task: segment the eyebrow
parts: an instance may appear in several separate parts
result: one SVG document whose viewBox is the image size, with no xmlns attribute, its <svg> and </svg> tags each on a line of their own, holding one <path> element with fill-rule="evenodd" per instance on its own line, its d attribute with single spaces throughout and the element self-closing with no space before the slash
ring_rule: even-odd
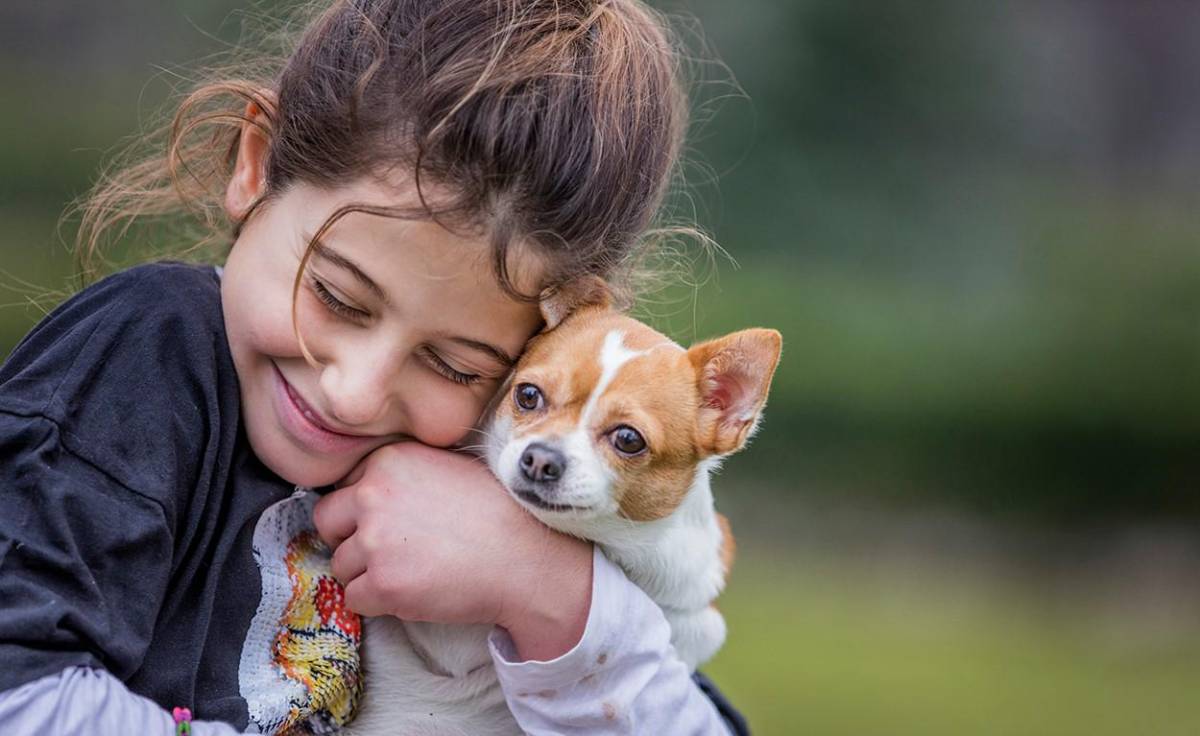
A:
<svg viewBox="0 0 1200 736">
<path fill-rule="evenodd" d="M 352 261 L 323 243 L 318 242 L 313 244 L 313 254 L 327 261 L 348 271 L 354 278 L 371 291 L 380 299 L 386 303 L 390 303 L 386 294 L 380 286 L 374 281 L 359 267 Z"/>
</svg>

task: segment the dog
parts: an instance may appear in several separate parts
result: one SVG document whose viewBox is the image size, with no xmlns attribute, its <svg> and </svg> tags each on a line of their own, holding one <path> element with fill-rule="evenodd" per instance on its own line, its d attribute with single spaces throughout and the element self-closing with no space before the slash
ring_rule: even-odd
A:
<svg viewBox="0 0 1200 736">
<path fill-rule="evenodd" d="M 539 304 L 546 328 L 532 339 L 495 403 L 485 427 L 485 462 L 515 500 L 551 528 L 592 541 L 661 607 L 671 627 L 673 647 L 690 669 L 709 659 L 725 641 L 725 622 L 712 603 L 724 587 L 735 548 L 727 520 L 715 512 L 708 478 L 721 459 L 741 449 L 755 430 L 781 353 L 782 337 L 772 329 L 747 329 L 685 349 L 644 324 L 615 310 L 608 288 L 600 278 L 584 278 L 543 296 Z M 383 616 L 365 621 L 364 667 L 368 684 L 359 714 L 343 732 L 352 735 L 484 736 L 521 733 L 503 698 L 486 642 L 492 627 L 409 622 Z"/>
</svg>

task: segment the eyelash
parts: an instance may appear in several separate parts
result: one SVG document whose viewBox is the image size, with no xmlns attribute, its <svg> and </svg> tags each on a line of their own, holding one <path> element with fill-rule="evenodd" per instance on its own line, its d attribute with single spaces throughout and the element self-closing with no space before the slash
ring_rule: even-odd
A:
<svg viewBox="0 0 1200 736">
<path fill-rule="evenodd" d="M 462 385 L 470 385 L 478 382 L 483 379 L 480 375 L 463 373 L 453 368 L 435 353 L 427 348 L 423 348 L 422 351 L 427 360 L 434 370 L 448 379 Z"/>
<path fill-rule="evenodd" d="M 360 322 L 370 317 L 369 313 L 351 306 L 340 300 L 318 279 L 312 277 L 311 281 L 313 290 L 318 299 L 334 314 L 358 322 Z"/>
<path fill-rule="evenodd" d="M 361 322 L 370 316 L 367 312 L 350 306 L 339 299 L 318 279 L 312 277 L 311 281 L 313 290 L 318 299 L 334 314 L 357 322 Z M 422 352 L 426 360 L 433 370 L 449 380 L 461 385 L 470 385 L 476 383 L 482 379 L 480 375 L 464 373 L 453 368 L 435 353 L 427 348 L 423 348 Z"/>
</svg>

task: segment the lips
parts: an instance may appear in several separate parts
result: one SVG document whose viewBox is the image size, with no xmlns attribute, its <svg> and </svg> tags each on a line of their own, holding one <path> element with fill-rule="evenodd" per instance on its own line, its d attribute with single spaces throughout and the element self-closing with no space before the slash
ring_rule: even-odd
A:
<svg viewBox="0 0 1200 736">
<path fill-rule="evenodd" d="M 298 393 L 285 378 L 277 366 L 272 365 L 276 384 L 276 410 L 282 427 L 299 445 L 308 450 L 320 453 L 333 454 L 362 450 L 379 440 L 378 436 L 349 434 L 332 429 Z"/>
</svg>

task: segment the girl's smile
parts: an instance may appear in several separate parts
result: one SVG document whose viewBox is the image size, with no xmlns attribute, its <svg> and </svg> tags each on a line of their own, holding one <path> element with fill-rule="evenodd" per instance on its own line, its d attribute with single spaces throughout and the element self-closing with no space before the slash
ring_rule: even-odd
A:
<svg viewBox="0 0 1200 736">
<path fill-rule="evenodd" d="M 377 444 L 380 438 L 370 435 L 337 431 L 312 408 L 296 391 L 279 370 L 278 366 L 274 366 L 277 380 L 275 407 L 280 425 L 300 445 L 315 452 L 329 454 L 358 453 Z"/>
</svg>

